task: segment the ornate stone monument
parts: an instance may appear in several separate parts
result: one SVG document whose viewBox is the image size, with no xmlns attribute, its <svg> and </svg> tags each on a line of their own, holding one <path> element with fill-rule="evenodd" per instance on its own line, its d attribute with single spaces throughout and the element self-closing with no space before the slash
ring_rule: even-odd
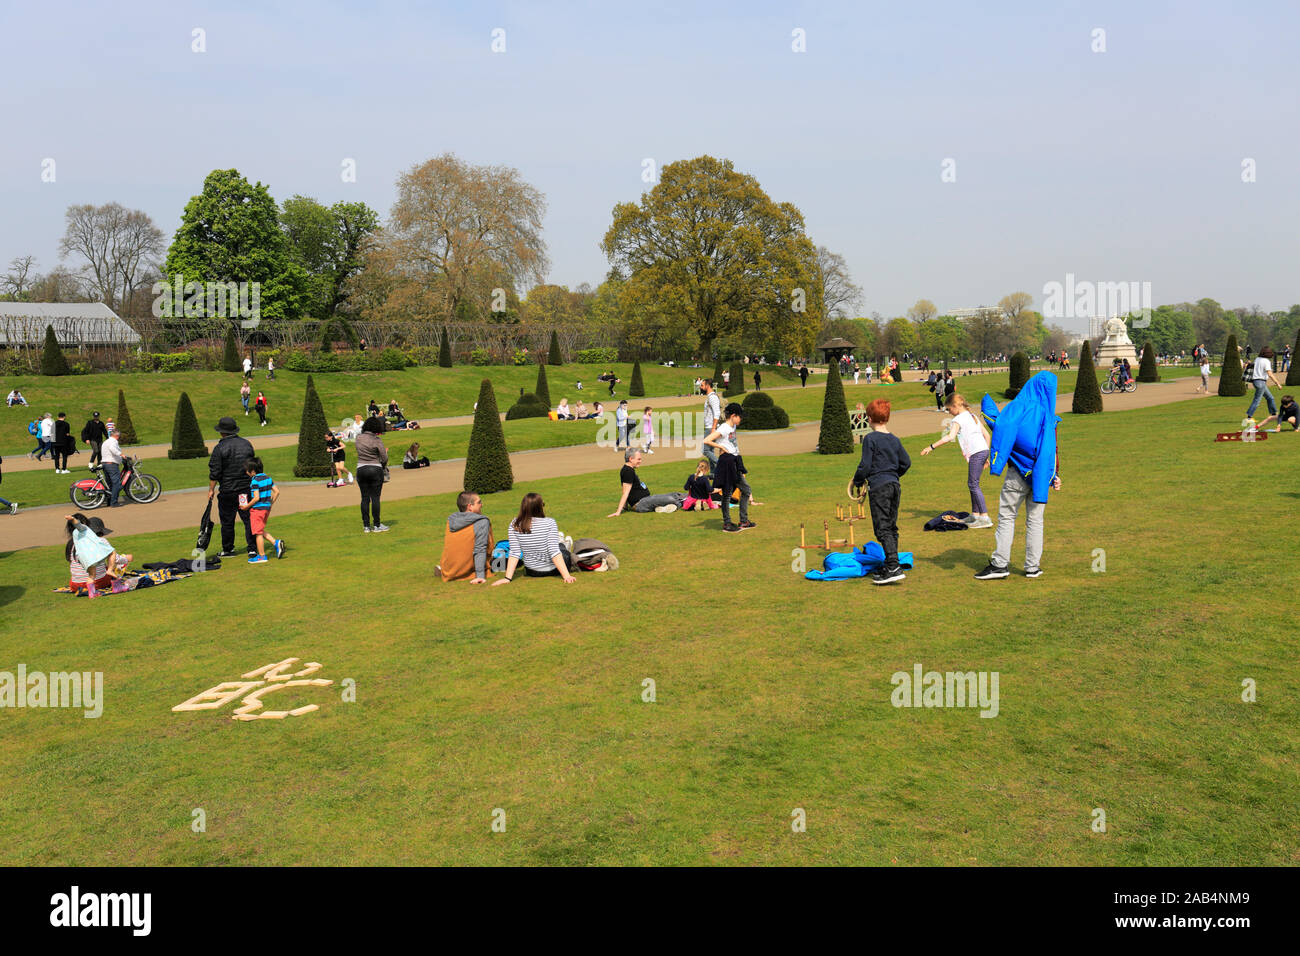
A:
<svg viewBox="0 0 1300 956">
<path fill-rule="evenodd" d="M 1128 359 L 1135 377 L 1140 363 L 1140 357 L 1134 344 L 1129 338 L 1125 321 L 1118 317 L 1111 317 L 1104 325 L 1105 337 L 1099 349 L 1100 356 L 1097 365 L 1101 370 L 1109 369 L 1115 359 Z"/>
</svg>

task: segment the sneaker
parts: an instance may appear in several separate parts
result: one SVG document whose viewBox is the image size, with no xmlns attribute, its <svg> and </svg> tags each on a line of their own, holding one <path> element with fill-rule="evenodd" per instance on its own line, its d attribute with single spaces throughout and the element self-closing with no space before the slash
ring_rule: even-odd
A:
<svg viewBox="0 0 1300 956">
<path fill-rule="evenodd" d="M 372 532 L 377 533 L 386 532 L 390 530 L 390 528 L 383 524 L 378 524 L 373 527 Z"/>
<path fill-rule="evenodd" d="M 348 484 L 354 483 L 354 478 L 353 474 L 349 472 L 347 475 L 346 480 Z"/>
<path fill-rule="evenodd" d="M 746 520 L 741 522 L 739 526 L 742 531 L 750 529 L 757 527 L 754 522 Z"/>
<path fill-rule="evenodd" d="M 268 563 L 269 559 L 263 555 L 262 556 L 255 555 L 248 558 L 248 564 Z"/>
<path fill-rule="evenodd" d="M 1041 577 L 1043 573 L 1041 568 L 1036 568 L 1032 569 L 1026 569 L 1024 573 L 1027 578 L 1036 578 Z"/>
<path fill-rule="evenodd" d="M 893 583 L 904 580 L 906 576 L 900 567 L 896 567 L 892 569 L 881 568 L 871 576 L 872 583 L 878 585 L 884 585 Z"/>
<path fill-rule="evenodd" d="M 283 558 L 286 549 L 284 539 L 277 539 L 275 546 L 275 551 L 277 559 Z"/>
<path fill-rule="evenodd" d="M 671 513 L 677 510 L 677 504 L 666 504 L 656 507 L 654 510 L 658 513 Z"/>
<path fill-rule="evenodd" d="M 723 531 L 729 533 L 736 533 L 741 531 L 740 526 L 732 523 L 724 524 Z"/>
<path fill-rule="evenodd" d="M 973 529 L 989 528 L 994 526 L 993 520 L 986 516 L 982 518 L 970 523 L 969 527 Z"/>
<path fill-rule="evenodd" d="M 364 533 L 371 533 L 372 531 L 371 527 L 369 526 L 363 526 L 363 529 Z"/>
<path fill-rule="evenodd" d="M 1006 568 L 1000 568 L 994 565 L 990 562 L 986 567 L 974 576 L 978 580 L 982 580 L 1001 579 L 1009 576 L 1009 570 Z"/>
<path fill-rule="evenodd" d="M 224 550 L 219 552 L 219 556 L 223 558 L 228 558 L 236 556 L 237 552 L 230 550 L 228 551 Z"/>
<path fill-rule="evenodd" d="M 12 515 L 16 515 L 18 512 L 18 505 L 15 501 L 9 505 L 9 513 Z"/>
</svg>

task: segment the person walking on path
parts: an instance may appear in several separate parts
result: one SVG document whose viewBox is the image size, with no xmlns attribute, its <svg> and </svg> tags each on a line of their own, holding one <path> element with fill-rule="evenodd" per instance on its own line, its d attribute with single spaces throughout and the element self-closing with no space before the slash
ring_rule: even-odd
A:
<svg viewBox="0 0 1300 956">
<path fill-rule="evenodd" d="M 388 453 L 380 436 L 386 429 L 386 421 L 381 417 L 371 417 L 366 420 L 362 427 L 362 431 L 355 441 L 357 459 L 356 470 L 356 482 L 361 494 L 361 513 L 364 533 L 385 532 L 390 529 L 381 522 L 380 503 L 385 474 L 388 466 Z"/>
<path fill-rule="evenodd" d="M 621 400 L 617 406 L 615 415 L 616 433 L 616 451 L 625 446 L 630 448 L 631 442 L 629 432 L 629 418 L 626 400 Z"/>
<path fill-rule="evenodd" d="M 208 498 L 217 502 L 221 539 L 221 557 L 231 557 L 236 554 L 234 540 L 236 517 L 243 521 L 245 536 L 246 550 L 250 558 L 256 554 L 256 544 L 252 530 L 249 512 L 242 507 L 250 493 L 250 477 L 246 471 L 246 463 L 256 455 L 251 442 L 238 435 L 239 428 L 232 417 L 222 417 L 215 426 L 220 437 L 209 459 L 209 481 Z M 107 453 L 109 443 L 104 446 Z"/>
<path fill-rule="evenodd" d="M 799 374 L 801 381 L 801 387 L 806 387 L 807 380 L 809 375 L 809 371 L 805 363 L 800 365 Z"/>
<path fill-rule="evenodd" d="M 705 405 L 703 415 L 703 432 L 705 436 L 711 434 L 718 426 L 721 421 L 721 403 L 712 379 L 704 379 L 702 386 L 702 390 L 705 396 Z M 709 481 L 713 481 L 716 474 L 719 455 L 718 449 L 703 444 L 702 451 L 709 463 Z"/>
<path fill-rule="evenodd" d="M 102 444 L 108 437 L 108 431 L 101 420 L 99 411 L 94 411 L 90 419 L 85 423 L 80 436 L 82 441 L 88 443 L 91 448 L 90 467 L 92 468 L 102 460 L 101 450 Z"/>
<path fill-rule="evenodd" d="M 761 389 L 761 370 L 756 367 L 753 374 L 754 380 L 754 386 L 756 391 Z"/>
<path fill-rule="evenodd" d="M 1269 381 L 1281 389 L 1281 385 L 1274 376 L 1271 361 L 1274 356 L 1273 350 L 1266 346 L 1258 355 L 1251 367 L 1250 378 L 1255 392 L 1246 414 L 1246 418 L 1253 418 L 1262 398 L 1266 401 L 1267 407 L 1271 416 L 1277 414 L 1277 403 L 1268 388 Z"/>
<path fill-rule="evenodd" d="M 37 427 L 38 446 L 34 453 L 35 460 L 40 461 L 48 451 L 52 451 L 53 431 L 53 417 L 47 412 L 40 420 Z"/>
<path fill-rule="evenodd" d="M 70 424 L 66 419 L 66 413 L 61 411 L 54 425 L 54 437 L 52 448 L 56 474 L 66 474 L 70 472 L 67 466 L 72 441 Z"/>
<path fill-rule="evenodd" d="M 243 376 L 246 381 L 252 378 L 252 368 L 253 364 L 250 354 L 246 353 L 242 363 L 243 367 Z"/>
<path fill-rule="evenodd" d="M 1211 372 L 1210 360 L 1207 353 L 1202 353 L 1200 361 L 1200 369 L 1201 385 L 1196 388 L 1195 391 L 1209 393 L 1209 379 Z"/>
<path fill-rule="evenodd" d="M 269 357 L 267 365 L 267 380 L 275 380 L 275 365 L 273 357 Z"/>
<path fill-rule="evenodd" d="M 982 474 L 988 463 L 990 447 L 987 429 L 963 397 L 956 392 L 947 397 L 945 408 L 954 416 L 944 435 L 920 452 L 923 457 L 941 446 L 955 440 L 968 463 L 968 487 L 971 504 L 971 517 L 966 523 L 973 528 L 983 528 L 992 527 L 992 522 L 987 512 L 987 505 L 980 486 Z"/>
<path fill-rule="evenodd" d="M 16 515 L 18 512 L 18 506 L 16 502 L 12 502 L 0 496 L 0 505 L 7 509 L 10 515 Z M 0 482 L 2 482 L 3 478 L 2 468 L 0 471 Z M 0 466 L 4 460 L 0 457 Z"/>
</svg>

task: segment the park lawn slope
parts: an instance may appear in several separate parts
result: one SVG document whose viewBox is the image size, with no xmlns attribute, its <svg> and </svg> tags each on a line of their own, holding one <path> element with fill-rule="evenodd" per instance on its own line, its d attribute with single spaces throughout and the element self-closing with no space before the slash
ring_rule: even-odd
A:
<svg viewBox="0 0 1300 956">
<path fill-rule="evenodd" d="M 1297 865 L 1300 836 L 1293 809 L 1300 787 L 1300 725 L 1292 601 L 1269 590 L 1300 545 L 1293 521 L 1300 436 L 1278 435 L 1255 447 L 1211 442 L 1222 414 L 1215 403 L 1181 403 L 1116 415 L 1066 417 L 1061 427 L 1062 488 L 1048 505 L 1044 578 L 974 582 L 992 544 L 992 530 L 923 535 L 919 525 L 943 509 L 965 507 L 965 470 L 957 452 L 919 457 L 926 438 L 906 440 L 915 464 L 902 483 L 901 544 L 918 562 L 901 587 L 809 582 L 791 571 L 800 522 L 818 530 L 841 497 L 856 457 L 791 456 L 750 462 L 757 529 L 723 536 L 717 512 L 606 517 L 618 497 L 614 473 L 547 481 L 485 499 L 499 537 L 525 490 L 540 491 L 564 532 L 604 539 L 623 561 L 619 572 L 580 575 L 576 585 L 524 578 L 495 589 L 432 580 L 450 495 L 395 501 L 385 507 L 389 535 L 358 534 L 353 506 L 271 520 L 292 547 L 284 560 L 253 568 L 241 562 L 161 588 L 92 602 L 49 593 L 67 572 L 56 547 L 0 555 L 5 627 L 0 633 L 0 669 L 104 671 L 106 707 L 97 721 L 68 710 L 1 711 L 0 861 L 9 864 L 860 864 Z M 321 662 L 334 687 L 266 698 L 270 707 L 319 702 L 320 712 L 281 721 L 232 722 L 230 709 L 174 715 L 170 707 L 220 682 L 290 656 Z M 891 707 L 892 673 L 926 669 L 1000 672 L 1000 713 Z M 123 539 L 118 546 L 146 559 L 188 556 L 193 530 Z M 688 462 L 643 467 L 652 491 L 679 488 Z M 1239 539 L 1247 510 L 1265 543 L 1225 551 L 1213 542 Z M 807 812 L 807 833 L 790 831 L 794 808 Z M 342 679 L 356 680 L 356 703 L 341 701 Z M 493 809 L 506 811 L 507 832 L 491 832 Z M 191 832 L 193 809 L 205 810 L 207 832 Z M 1094 809 L 1106 810 L 1107 832 L 1091 831 Z M 1255 704 L 1240 700 L 1245 678 L 1259 688 Z M 1022 523 L 1011 566 L 1023 565 Z M 642 701 L 646 679 L 654 680 L 655 703 Z M 1213 493 L 1231 473 L 1231 495 Z"/>
</svg>

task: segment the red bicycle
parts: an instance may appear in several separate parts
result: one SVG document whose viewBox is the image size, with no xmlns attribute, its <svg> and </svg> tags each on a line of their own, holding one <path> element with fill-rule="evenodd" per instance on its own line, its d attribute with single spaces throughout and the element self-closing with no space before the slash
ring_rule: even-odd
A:
<svg viewBox="0 0 1300 956">
<path fill-rule="evenodd" d="M 154 476 L 138 471 L 139 458 L 126 458 L 123 465 L 121 490 L 132 501 L 138 503 L 152 503 L 162 494 L 162 483 Z M 73 504 L 84 510 L 92 510 L 108 504 L 110 500 L 110 489 L 101 472 L 101 465 L 91 467 L 97 473 L 96 477 L 80 479 L 70 486 L 70 498 Z"/>
</svg>

